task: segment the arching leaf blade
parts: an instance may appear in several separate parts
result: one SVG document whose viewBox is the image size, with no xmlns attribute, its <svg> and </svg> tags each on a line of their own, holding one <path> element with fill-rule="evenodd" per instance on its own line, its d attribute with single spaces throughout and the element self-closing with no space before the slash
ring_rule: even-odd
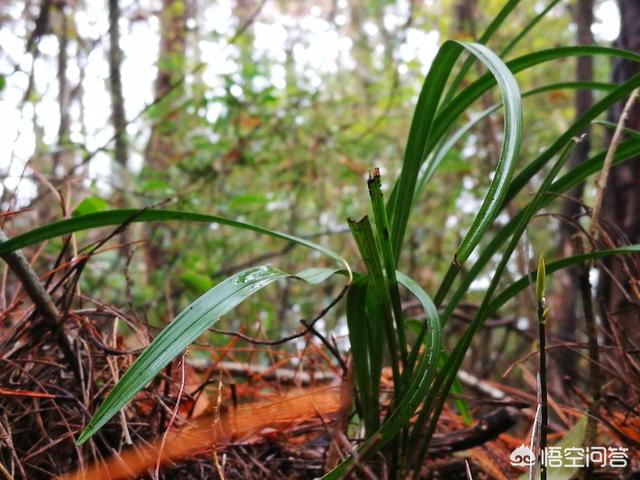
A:
<svg viewBox="0 0 640 480">
<path fill-rule="evenodd" d="M 414 203 L 418 199 L 422 192 L 444 160 L 447 154 L 459 140 L 475 126 L 490 115 L 498 110 L 503 106 L 499 103 L 488 108 L 474 115 L 472 119 L 456 130 L 447 140 L 440 143 L 433 151 L 421 169 L 421 172 L 415 192 Z M 567 89 L 584 90 L 596 90 L 608 92 L 613 90 L 617 87 L 609 83 L 601 82 L 559 82 L 532 89 L 522 93 L 522 99 L 532 96 L 547 92 Z"/>
<path fill-rule="evenodd" d="M 601 258 L 609 256 L 629 254 L 640 254 L 640 244 L 635 244 L 611 249 L 595 251 L 563 258 L 549 263 L 545 263 L 545 268 L 547 275 L 564 268 L 591 260 L 595 260 Z M 523 276 L 501 292 L 492 300 L 488 308 L 489 315 L 495 312 L 508 301 L 535 281 L 537 270 L 530 273 L 534 276 Z"/>
<path fill-rule="evenodd" d="M 270 266 L 259 266 L 242 271 L 221 282 L 196 300 L 184 310 L 166 327 L 160 333 L 128 369 L 107 397 L 98 408 L 78 439 L 76 444 L 82 444 L 102 427 L 162 370 L 169 362 L 183 351 L 221 317 L 253 294 L 277 280 L 287 278 L 296 278 L 312 283 L 322 280 L 339 271 L 327 269 L 324 273 L 314 268 L 292 275 Z"/>
<path fill-rule="evenodd" d="M 359 459 L 363 461 L 371 457 L 393 439 L 406 424 L 422 401 L 429 389 L 436 372 L 442 344 L 442 335 L 437 310 L 432 300 L 416 282 L 400 272 L 396 272 L 397 280 L 417 298 L 425 312 L 427 325 L 427 342 L 428 348 L 419 360 L 411 378 L 411 383 L 396 410 L 388 417 L 375 434 L 368 438 L 358 449 Z M 321 479 L 326 480 L 336 480 L 342 477 L 352 464 L 354 460 L 353 455 L 342 462 Z"/>
<path fill-rule="evenodd" d="M 340 255 L 323 246 L 300 237 L 272 230 L 248 223 L 220 216 L 173 210 L 153 209 L 144 210 L 130 209 L 121 209 L 98 212 L 66 219 L 36 228 L 14 237 L 0 245 L 0 255 L 51 239 L 68 234 L 101 227 L 115 226 L 130 222 L 137 223 L 180 221 L 218 224 L 251 231 L 257 233 L 292 242 L 322 253 L 349 269 L 348 264 Z"/>
<path fill-rule="evenodd" d="M 431 132 L 434 127 L 435 112 L 452 68 L 462 49 L 466 49 L 485 64 L 497 81 L 505 108 L 505 126 L 504 139 L 495 174 L 479 213 L 476 217 L 464 240 L 457 251 L 458 262 L 464 262 L 492 221 L 499 208 L 511 178 L 521 139 L 522 119 L 519 88 L 511 72 L 506 66 L 490 49 L 479 44 L 468 44 L 448 41 L 443 44 L 436 57 L 428 74 L 419 98 L 409 134 L 402 171 L 391 195 L 389 205 L 391 224 L 391 236 L 394 256 L 397 262 L 403 241 L 414 196 L 417 181 L 421 165 L 430 152 L 428 145 L 434 145 Z"/>
</svg>

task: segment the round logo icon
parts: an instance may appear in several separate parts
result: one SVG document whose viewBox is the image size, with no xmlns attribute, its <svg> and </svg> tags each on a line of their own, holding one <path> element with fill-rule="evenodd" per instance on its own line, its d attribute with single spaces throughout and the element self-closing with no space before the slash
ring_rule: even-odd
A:
<svg viewBox="0 0 640 480">
<path fill-rule="evenodd" d="M 536 458 L 534 452 L 528 447 L 522 444 L 520 446 L 513 450 L 510 456 L 510 462 L 512 466 L 521 467 L 529 467 L 535 464 Z"/>
</svg>

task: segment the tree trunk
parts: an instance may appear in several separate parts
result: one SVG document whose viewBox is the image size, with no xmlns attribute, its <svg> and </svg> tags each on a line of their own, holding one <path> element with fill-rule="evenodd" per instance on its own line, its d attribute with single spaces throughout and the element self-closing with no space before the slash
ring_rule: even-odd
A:
<svg viewBox="0 0 640 480">
<path fill-rule="evenodd" d="M 56 13 L 59 18 L 58 35 L 57 33 L 59 47 L 57 67 L 59 121 L 57 146 L 52 156 L 52 178 L 63 177 L 70 166 L 69 161 L 68 143 L 69 139 L 70 118 L 69 114 L 70 92 L 67 74 L 68 60 L 69 26 L 65 3 L 60 3 L 57 7 Z"/>
<path fill-rule="evenodd" d="M 602 213 L 603 220 L 611 222 L 614 228 L 609 233 L 616 244 L 625 243 L 638 243 L 640 239 L 640 174 L 640 158 L 635 158 L 611 170 L 604 195 Z M 626 300 L 626 294 L 637 300 L 638 282 L 640 275 L 640 262 L 637 256 L 626 256 L 621 259 L 610 259 L 604 262 L 605 267 L 611 272 L 612 276 L 604 270 L 600 271 L 599 293 L 602 298 L 603 306 L 613 315 L 620 315 L 621 326 L 633 327 L 625 330 L 630 334 L 637 332 L 637 318 L 638 310 L 630 308 L 631 304 Z M 636 0 L 618 0 L 621 16 L 621 31 L 615 46 L 640 53 L 640 3 Z M 640 72 L 640 64 L 625 60 L 617 60 L 614 65 L 613 78 L 614 83 L 622 83 Z M 627 127 L 636 130 L 640 129 L 640 106 L 637 102 L 628 116 Z M 617 123 L 626 99 L 610 110 L 610 120 Z"/>
<path fill-rule="evenodd" d="M 149 168 L 158 169 L 164 169 L 176 161 L 180 155 L 178 134 L 180 129 L 173 128 L 179 124 L 180 112 L 175 103 L 182 96 L 183 90 L 184 64 L 186 45 L 186 8 L 184 0 L 163 0 L 160 15 L 160 48 L 158 64 L 158 72 L 155 84 L 155 100 L 163 106 L 159 110 L 167 113 L 153 124 L 151 136 L 146 151 L 146 163 Z"/>
<path fill-rule="evenodd" d="M 119 43 L 120 36 L 119 27 L 120 11 L 119 0 L 109 0 L 109 35 L 110 43 L 109 58 L 110 82 L 112 109 L 112 123 L 116 134 L 115 143 L 115 161 L 125 170 L 128 163 L 128 147 L 126 137 L 126 119 L 123 94 L 121 75 L 122 52 Z"/>
<path fill-rule="evenodd" d="M 128 174 L 127 170 L 128 164 L 128 144 L 126 134 L 126 114 L 125 110 L 121 74 L 122 52 L 119 43 L 120 39 L 119 22 L 121 16 L 119 0 L 109 0 L 109 39 L 110 43 L 109 56 L 109 76 L 112 108 L 111 119 L 115 135 L 115 159 L 118 168 L 114 176 L 117 180 L 117 186 L 121 191 L 116 191 L 114 200 L 117 207 L 124 208 L 126 204 L 125 194 L 127 186 Z M 123 247 L 120 251 L 123 258 L 127 258 L 130 252 L 128 231 L 126 228 L 119 236 L 119 240 Z"/>
<path fill-rule="evenodd" d="M 155 100 L 159 111 L 164 113 L 155 121 L 145 153 L 146 169 L 167 174 L 170 166 L 178 161 L 182 153 L 181 149 L 183 129 L 179 128 L 181 112 L 177 104 L 183 95 L 184 87 L 186 40 L 186 6 L 184 0 L 163 0 L 160 15 L 160 49 L 158 63 L 158 72 L 155 84 Z M 148 230 L 149 240 L 146 250 L 147 275 L 162 268 L 165 259 L 162 250 L 162 231 L 153 227 Z"/>
<path fill-rule="evenodd" d="M 579 269 L 575 267 L 559 271 L 556 278 L 560 285 L 552 301 L 552 310 L 558 319 L 558 336 L 562 342 L 577 342 L 577 314 L 576 309 L 579 292 Z M 591 45 L 594 41 L 591 29 L 593 21 L 594 0 L 577 0 L 573 6 L 573 15 L 577 28 L 577 45 Z M 569 197 L 563 201 L 562 213 L 565 218 L 577 220 L 582 210 L 580 203 L 583 195 L 584 183 L 580 183 L 569 192 Z M 577 231 L 571 223 L 561 222 L 560 227 L 560 235 L 559 250 L 562 257 L 566 257 L 575 254 L 572 237 Z M 568 168 L 573 168 L 588 159 L 591 145 L 590 137 L 591 129 L 587 127 L 581 142 L 577 145 L 568 163 Z M 589 56 L 581 56 L 577 58 L 576 71 L 576 80 L 580 82 L 588 82 L 593 80 L 593 58 Z M 556 353 L 564 360 L 557 362 L 563 374 L 575 379 L 577 374 L 577 356 L 570 351 L 565 350 Z M 576 91 L 575 102 L 575 117 L 579 118 L 593 105 L 592 89 Z"/>
</svg>

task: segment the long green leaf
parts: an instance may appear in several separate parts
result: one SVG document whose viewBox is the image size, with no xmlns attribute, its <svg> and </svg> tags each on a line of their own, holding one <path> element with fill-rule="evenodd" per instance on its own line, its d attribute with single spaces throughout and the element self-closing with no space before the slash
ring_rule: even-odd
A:
<svg viewBox="0 0 640 480">
<path fill-rule="evenodd" d="M 403 376 L 410 375 L 412 366 L 407 363 L 407 344 L 404 326 L 404 320 L 397 280 L 395 273 L 396 262 L 393 254 L 390 236 L 390 229 L 384 203 L 380 175 L 376 172 L 368 181 L 368 186 L 376 228 L 376 237 L 384 269 L 386 280 L 386 287 L 389 293 L 393 313 L 395 320 L 396 331 L 398 338 L 398 344 L 403 367 Z"/>
<path fill-rule="evenodd" d="M 556 6 L 561 0 L 552 0 L 542 11 L 528 22 L 523 29 L 520 30 L 517 34 L 500 52 L 500 57 L 506 57 L 517 44 L 538 24 L 541 20 L 547 16 L 548 12 Z"/>
<path fill-rule="evenodd" d="M 507 19 L 510 14 L 520 2 L 520 0 L 508 0 L 489 25 L 477 41 L 480 44 L 486 44 L 488 41 L 499 28 L 502 23 Z M 474 63 L 474 58 L 471 56 L 465 60 L 465 61 L 451 83 L 448 90 L 443 103 L 448 103 L 464 79 L 464 78 Z"/>
<path fill-rule="evenodd" d="M 640 86 L 640 73 L 639 73 L 621 85 L 595 104 L 569 127 L 556 141 L 525 167 L 514 179 L 504 200 L 505 205 L 527 184 L 532 177 L 544 167 L 547 163 L 572 137 L 580 135 L 588 124 L 601 114 L 607 111 L 610 107 L 633 91 L 636 88 Z"/>
<path fill-rule="evenodd" d="M 0 255 L 20 249 L 37 243 L 64 235 L 94 228 L 120 225 L 124 223 L 183 221 L 220 224 L 251 231 L 296 243 L 324 254 L 343 265 L 349 270 L 349 266 L 341 256 L 325 247 L 305 239 L 292 235 L 271 230 L 248 223 L 219 216 L 171 210 L 149 210 L 122 209 L 106 211 L 79 216 L 63 220 L 39 227 L 14 237 L 0 245 Z"/>
<path fill-rule="evenodd" d="M 640 55 L 627 50 L 590 45 L 588 46 L 581 46 L 561 47 L 544 50 L 525 55 L 506 62 L 506 66 L 515 74 L 544 63 L 551 61 L 577 56 L 599 55 L 619 58 L 640 63 Z M 437 116 L 438 117 L 426 148 L 429 152 L 451 126 L 468 108 L 495 84 L 495 80 L 492 74 L 485 74 L 461 91 L 453 100 L 442 107 Z"/>
<path fill-rule="evenodd" d="M 425 153 L 423 161 L 436 145 L 440 143 L 444 135 L 458 118 L 478 99 L 496 83 L 491 74 L 486 74 L 464 89 L 453 101 L 446 104 L 438 113 L 432 132 L 424 149 Z M 525 55 L 509 61 L 506 64 L 513 73 L 521 72 L 540 64 L 551 61 L 576 56 L 600 55 L 625 59 L 631 61 L 640 62 L 640 55 L 626 50 L 596 46 L 575 46 L 571 47 L 562 47 L 545 50 Z M 590 115 L 590 119 L 577 128 L 582 128 L 596 116 L 606 110 L 611 104 L 627 95 L 633 89 L 635 84 L 627 82 L 612 91 L 609 100 L 604 100 L 596 115 Z M 390 202 L 390 207 L 395 201 L 396 189 L 393 190 Z M 560 150 L 556 148 L 552 155 Z"/>
<path fill-rule="evenodd" d="M 493 236 L 488 244 L 482 248 L 479 257 L 463 278 L 459 285 L 451 295 L 447 303 L 447 307 L 441 316 L 443 324 L 450 318 L 451 314 L 470 287 L 473 282 L 508 238 L 512 235 L 529 205 L 529 203 L 512 217 L 508 223 L 504 226 Z M 538 209 L 543 208 L 548 205 L 560 195 L 568 191 L 601 169 L 607 152 L 605 150 L 600 152 L 554 181 L 549 190 L 548 194 L 543 197 L 538 204 Z M 617 165 L 640 155 L 640 142 L 632 140 L 626 140 L 620 144 L 614 155 L 613 165 Z M 442 285 L 436 298 L 444 292 Z"/>
<path fill-rule="evenodd" d="M 615 103 L 623 98 L 640 85 L 640 73 L 618 86 L 605 97 L 594 105 L 573 124 L 548 148 L 539 155 L 518 174 L 511 184 L 503 203 L 502 209 L 547 162 L 568 142 L 575 136 L 579 135 L 585 127 L 599 115 L 606 111 Z M 435 301 L 437 305 L 441 303 L 455 279 L 455 270 L 452 266 L 447 273 L 435 296 Z M 477 263 L 489 261 L 487 256 L 494 252 L 490 249 L 484 249 Z M 622 50 L 625 55 L 640 61 L 640 56 Z M 479 273 L 474 265 L 468 275 Z M 591 49 L 597 47 L 571 47 L 583 52 L 583 48 Z M 449 317 L 442 315 L 445 321 Z M 450 307 L 455 304 L 450 301 Z"/>
<path fill-rule="evenodd" d="M 435 430 L 439 416 L 461 364 L 475 334 L 489 315 L 489 307 L 492 296 L 496 289 L 508 262 L 530 220 L 543 201 L 554 179 L 568 158 L 573 148 L 573 141 L 564 147 L 564 149 L 544 179 L 536 194 L 519 219 L 509 242 L 492 276 L 491 281 L 474 319 L 466 329 L 462 337 L 456 344 L 438 378 L 435 383 L 441 384 L 439 392 L 440 394 L 435 403 L 420 451 L 425 452 L 431 437 Z M 423 408 L 430 410 L 435 397 L 431 397 Z M 421 426 L 416 424 L 417 429 Z"/>
<path fill-rule="evenodd" d="M 575 135 L 579 135 L 586 125 L 616 102 L 623 98 L 640 85 L 640 73 L 613 90 L 575 122 L 560 138 L 521 171 L 512 182 L 503 202 L 502 208 L 520 191 L 532 176 L 536 173 Z M 486 74 L 467 87 L 452 101 L 448 103 L 439 111 L 425 145 L 423 159 L 426 159 L 435 146 L 441 142 L 444 135 L 463 112 L 496 82 L 491 74 Z M 626 50 L 595 46 L 575 46 L 555 48 L 529 54 L 507 62 L 507 66 L 514 73 L 520 72 L 545 62 L 575 56 L 599 55 L 622 58 L 631 61 L 640 62 L 640 55 Z M 440 305 L 456 277 L 458 269 L 453 263 L 445 276 L 434 298 L 435 304 Z M 395 208 L 399 187 L 397 183 L 391 195 L 389 205 L 390 211 Z"/>
<path fill-rule="evenodd" d="M 559 270 L 573 265 L 608 256 L 640 253 L 640 244 L 638 244 L 596 251 L 563 258 L 549 263 L 545 263 L 545 268 L 547 275 Z M 497 295 L 491 302 L 488 307 L 488 315 L 494 313 L 508 301 L 531 284 L 537 274 L 537 270 L 531 273 L 534 277 L 524 276 L 519 279 Z"/>
<path fill-rule="evenodd" d="M 316 268 L 302 271 L 293 276 L 270 266 L 258 266 L 238 273 L 220 283 L 196 300 L 177 316 L 153 341 L 140 355 L 123 376 L 97 410 L 77 440 L 77 444 L 82 444 L 88 439 L 122 408 L 174 358 L 201 335 L 221 317 L 256 292 L 277 280 L 287 278 L 296 278 L 312 283 L 322 280 L 339 271 L 326 269 L 322 271 Z"/>
<path fill-rule="evenodd" d="M 627 127 L 623 127 L 623 132 L 628 135 L 635 138 L 636 140 L 640 140 L 640 131 L 635 130 Z M 617 123 L 606 121 L 595 121 L 594 123 L 608 128 L 614 130 L 618 127 Z"/>
<path fill-rule="evenodd" d="M 495 174 L 481 208 L 466 236 L 456 253 L 456 262 L 463 263 L 471 252 L 486 229 L 490 225 L 502 202 L 512 174 L 514 164 L 518 154 L 521 137 L 522 119 L 519 88 L 511 72 L 497 56 L 487 48 L 479 44 L 463 44 L 448 40 L 442 45 L 430 69 L 419 97 L 409 135 L 401 174 L 391 196 L 389 204 L 391 223 L 391 235 L 394 257 L 398 260 L 405 233 L 420 168 L 429 151 L 427 147 L 436 143 L 432 138 L 432 130 L 439 128 L 434 123 L 435 113 L 447 79 L 453 66 L 461 51 L 464 47 L 487 66 L 499 85 L 505 109 L 505 130 L 503 143 Z"/>
<path fill-rule="evenodd" d="M 439 102 L 443 93 L 446 81 L 456 60 L 463 49 L 462 45 L 453 41 L 447 41 L 439 49 L 426 77 L 416 105 L 405 150 L 402 170 L 389 199 L 388 207 L 394 258 L 398 261 L 409 215 L 419 168 L 425 156 L 425 146 L 429 137 Z"/>
<path fill-rule="evenodd" d="M 377 309 L 382 317 L 391 363 L 394 385 L 397 390 L 393 393 L 397 395 L 402 388 L 397 356 L 398 352 L 392 309 L 391 297 L 384 274 L 379 246 L 375 238 L 370 220 L 367 215 L 359 221 L 348 219 L 348 224 L 368 273 L 369 281 L 369 287 L 374 295 L 370 299 L 376 304 L 373 308 Z"/>
<path fill-rule="evenodd" d="M 379 428 L 380 420 L 379 387 L 382 358 L 383 337 L 376 334 L 376 330 L 380 331 L 383 326 L 372 324 L 372 317 L 366 313 L 368 280 L 367 276 L 361 276 L 352 283 L 347 294 L 346 307 L 347 321 L 356 391 L 359 400 L 360 414 L 364 421 L 366 434 L 371 435 Z"/>
<path fill-rule="evenodd" d="M 431 154 L 422 167 L 417 187 L 416 186 L 414 204 L 445 158 L 447 154 L 459 140 L 475 126 L 488 116 L 502 107 L 501 102 L 488 108 L 478 113 L 470 120 L 457 130 L 447 140 L 442 142 Z M 522 93 L 522 99 L 528 97 L 551 91 L 567 89 L 586 90 L 597 90 L 610 92 L 617 87 L 609 83 L 599 82 L 559 82 L 535 88 L 526 92 Z"/>
<path fill-rule="evenodd" d="M 522 117 L 520 93 L 516 80 L 509 70 L 496 55 L 485 47 L 478 45 L 470 45 L 466 47 L 482 61 L 496 78 L 502 97 L 502 101 L 505 107 L 505 121 L 504 138 L 498 162 L 494 176 L 484 200 L 467 234 L 455 253 L 454 260 L 457 265 L 463 264 L 479 242 L 483 234 L 492 222 L 499 211 L 509 185 L 515 161 L 518 157 L 522 134 Z"/>
<path fill-rule="evenodd" d="M 411 383 L 397 407 L 381 426 L 375 434 L 367 439 L 357 450 L 359 461 L 365 461 L 390 442 L 407 423 L 423 399 L 430 387 L 437 369 L 438 357 L 440 353 L 442 344 L 440 323 L 436 307 L 430 298 L 415 281 L 398 271 L 396 275 L 399 283 L 409 290 L 419 301 L 426 315 L 427 331 L 427 349 L 420 359 L 414 371 Z M 326 480 L 336 480 L 342 477 L 354 462 L 354 457 L 350 456 L 322 478 Z"/>
</svg>

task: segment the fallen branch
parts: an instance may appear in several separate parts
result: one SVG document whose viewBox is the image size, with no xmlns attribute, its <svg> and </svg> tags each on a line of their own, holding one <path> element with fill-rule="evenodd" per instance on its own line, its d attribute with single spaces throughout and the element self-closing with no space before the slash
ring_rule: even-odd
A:
<svg viewBox="0 0 640 480">
<path fill-rule="evenodd" d="M 503 433 L 516 424 L 518 416 L 518 410 L 514 407 L 503 407 L 497 409 L 481 419 L 475 426 L 469 428 L 434 436 L 429 445 L 428 452 L 432 455 L 436 455 L 465 450 L 478 446 L 496 438 Z"/>
<path fill-rule="evenodd" d="M 304 336 L 311 332 L 316 323 L 321 319 L 341 300 L 348 290 L 350 285 L 346 284 L 339 294 L 310 322 L 306 322 L 303 318 L 299 321 L 305 328 L 300 332 L 286 336 L 276 340 L 265 340 L 251 337 L 240 332 L 222 330 L 212 327 L 208 329 L 209 331 L 220 334 L 239 338 L 253 344 L 258 345 L 275 346 L 283 344 Z"/>
<path fill-rule="evenodd" d="M 258 377 L 266 381 L 277 381 L 284 384 L 289 384 L 296 383 L 302 386 L 309 386 L 315 383 L 329 383 L 337 381 L 341 378 L 332 372 L 320 371 L 310 373 L 310 372 L 284 368 L 278 368 L 274 369 L 270 366 L 256 365 L 227 361 L 216 362 L 216 371 L 226 372 L 233 377 Z M 211 367 L 212 361 L 208 359 L 199 359 L 191 358 L 186 362 L 197 370 L 206 370 Z"/>
<path fill-rule="evenodd" d="M 52 298 L 42 285 L 33 269 L 20 250 L 18 250 L 0 255 L 20 280 L 27 294 L 34 304 L 38 312 L 44 317 L 46 322 L 51 326 L 58 326 L 61 321 L 59 312 Z M 0 244 L 10 240 L 4 232 L 0 229 Z"/>
<path fill-rule="evenodd" d="M 313 422 L 324 416 L 333 416 L 340 408 L 340 392 L 338 387 L 323 387 L 306 390 L 294 390 L 269 401 L 242 405 L 230 410 L 215 423 L 213 417 L 203 417 L 180 429 L 168 432 L 165 448 L 159 456 L 160 439 L 156 440 L 146 447 L 132 448 L 101 463 L 96 463 L 87 470 L 81 470 L 62 476 L 60 480 L 113 480 L 130 478 L 159 462 L 164 463 L 197 456 L 229 443 L 259 441 L 263 432 L 273 429 L 284 433 L 301 424 Z"/>
<path fill-rule="evenodd" d="M 23 254 L 21 250 L 11 251 L 0 256 L 8 265 L 21 282 L 27 294 L 33 303 L 37 312 L 43 317 L 46 325 L 55 336 L 60 346 L 67 361 L 71 367 L 78 381 L 81 382 L 81 377 L 78 362 L 76 356 L 74 355 L 72 343 L 66 335 L 63 326 L 63 318 L 50 295 L 41 283 L 37 275 Z M 8 240 L 6 234 L 0 228 L 0 245 Z"/>
</svg>

